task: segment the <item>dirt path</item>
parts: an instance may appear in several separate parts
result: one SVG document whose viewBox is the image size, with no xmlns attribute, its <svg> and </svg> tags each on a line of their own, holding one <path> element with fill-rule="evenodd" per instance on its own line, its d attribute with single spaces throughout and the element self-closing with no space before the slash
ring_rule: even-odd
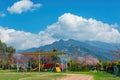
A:
<svg viewBox="0 0 120 80">
<path fill-rule="evenodd" d="M 94 76 L 82 74 L 69 74 L 65 77 L 60 79 L 61 80 L 94 80 L 93 77 Z"/>
</svg>

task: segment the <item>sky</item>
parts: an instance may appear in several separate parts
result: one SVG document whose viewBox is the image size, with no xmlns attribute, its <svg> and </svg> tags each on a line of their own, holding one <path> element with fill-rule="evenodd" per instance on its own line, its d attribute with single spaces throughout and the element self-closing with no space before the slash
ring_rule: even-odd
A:
<svg viewBox="0 0 120 80">
<path fill-rule="evenodd" d="M 0 40 L 1 40 L 9 45 L 15 46 L 18 49 L 26 49 L 34 47 L 37 47 L 45 45 L 50 44 L 55 41 L 57 41 L 61 39 L 67 40 L 69 39 L 73 39 L 81 41 L 89 40 L 90 41 L 100 41 L 110 43 L 120 43 L 120 0 L 0 0 Z"/>
</svg>

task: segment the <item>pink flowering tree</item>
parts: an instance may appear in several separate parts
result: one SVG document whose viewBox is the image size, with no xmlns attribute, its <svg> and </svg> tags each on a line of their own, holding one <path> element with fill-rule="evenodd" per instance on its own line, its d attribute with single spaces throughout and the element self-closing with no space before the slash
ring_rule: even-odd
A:
<svg viewBox="0 0 120 80">
<path fill-rule="evenodd" d="M 36 65 L 38 65 L 38 56 L 32 55 L 22 55 L 21 54 L 20 59 L 24 61 L 23 65 L 24 63 L 25 65 L 32 62 L 33 63 Z"/>
<path fill-rule="evenodd" d="M 99 62 L 100 61 L 96 58 L 90 55 L 83 57 L 78 57 L 78 58 L 77 62 L 82 65 L 81 66 L 81 67 L 86 70 L 88 70 L 88 67 L 91 66 L 96 66 Z"/>
<path fill-rule="evenodd" d="M 38 56 L 28 55 L 12 55 L 11 58 L 11 65 L 18 65 L 16 64 L 20 65 L 23 64 L 24 65 L 28 65 L 28 62 L 33 62 L 37 64 L 39 63 L 37 63 L 38 61 Z"/>
<path fill-rule="evenodd" d="M 78 57 L 78 63 L 79 63 L 84 66 L 89 65 L 96 65 L 100 62 L 99 61 L 98 59 L 93 57 L 94 56 L 89 55 L 85 57 Z"/>
</svg>

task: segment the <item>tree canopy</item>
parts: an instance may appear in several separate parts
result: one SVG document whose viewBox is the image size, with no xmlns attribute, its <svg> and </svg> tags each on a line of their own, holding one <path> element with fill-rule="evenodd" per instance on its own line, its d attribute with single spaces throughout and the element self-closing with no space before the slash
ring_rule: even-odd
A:
<svg viewBox="0 0 120 80">
<path fill-rule="evenodd" d="M 11 54 L 15 53 L 16 49 L 12 46 L 7 46 L 6 43 L 5 43 L 0 40 L 0 54 L 7 54 L 5 53 Z"/>
</svg>

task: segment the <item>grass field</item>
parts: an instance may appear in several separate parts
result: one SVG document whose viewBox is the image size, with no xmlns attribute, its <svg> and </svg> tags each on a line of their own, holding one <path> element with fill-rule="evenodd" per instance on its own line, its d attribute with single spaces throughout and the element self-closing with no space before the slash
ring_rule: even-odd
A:
<svg viewBox="0 0 120 80">
<path fill-rule="evenodd" d="M 42 72 L 11 72 L 7 70 L 3 71 L 5 70 L 0 70 L 0 80 L 56 80 L 58 78 L 65 76 L 63 73 L 56 73 Z"/>
<path fill-rule="evenodd" d="M 79 74 L 84 74 L 93 75 L 94 76 L 94 80 L 120 80 L 120 77 L 117 77 L 111 74 L 104 72 L 100 72 L 91 71 L 87 72 L 70 72 L 68 73 Z"/>
<path fill-rule="evenodd" d="M 12 72 L 8 70 L 0 70 L 0 80 L 57 80 L 61 77 L 63 77 L 67 74 L 84 74 L 93 75 L 94 76 L 94 80 L 120 80 L 120 77 L 117 77 L 108 73 L 104 72 L 95 72 L 91 71 L 89 72 L 71 72 L 61 73 L 57 73 L 43 72 Z"/>
</svg>

